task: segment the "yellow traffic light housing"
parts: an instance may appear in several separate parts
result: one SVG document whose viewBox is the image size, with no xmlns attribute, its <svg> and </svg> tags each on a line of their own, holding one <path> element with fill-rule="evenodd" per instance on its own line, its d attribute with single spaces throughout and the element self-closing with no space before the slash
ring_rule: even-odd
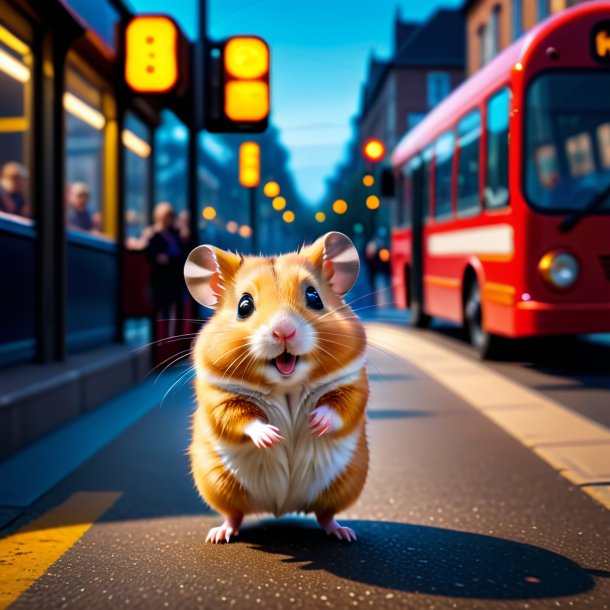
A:
<svg viewBox="0 0 610 610">
<path fill-rule="evenodd" d="M 270 109 L 270 91 L 269 87 L 270 59 L 269 49 L 265 41 L 256 36 L 236 36 L 216 44 L 212 43 L 208 44 L 207 57 L 208 64 L 207 69 L 211 77 L 208 81 L 206 129 L 211 132 L 262 132 L 267 128 Z"/>
<path fill-rule="evenodd" d="M 244 142 L 240 145 L 239 152 L 239 182 L 241 186 L 248 188 L 254 188 L 258 186 L 260 182 L 260 146 L 255 142 Z"/>
<path fill-rule="evenodd" d="M 124 51 L 125 57 L 124 72 L 126 84 L 135 92 L 142 94 L 165 94 L 178 91 L 186 84 L 187 64 L 187 51 L 186 42 L 179 27 L 171 17 L 163 15 L 137 15 L 130 20 L 125 29 L 124 40 Z"/>
</svg>

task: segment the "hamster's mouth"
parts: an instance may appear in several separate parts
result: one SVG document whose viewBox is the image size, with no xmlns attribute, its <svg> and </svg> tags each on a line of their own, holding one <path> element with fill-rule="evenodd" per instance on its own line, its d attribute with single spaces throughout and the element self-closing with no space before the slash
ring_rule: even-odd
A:
<svg viewBox="0 0 610 610">
<path fill-rule="evenodd" d="M 294 372 L 298 360 L 298 356 L 291 354 L 286 350 L 272 361 L 275 365 L 280 374 L 284 376 L 290 376 Z"/>
</svg>

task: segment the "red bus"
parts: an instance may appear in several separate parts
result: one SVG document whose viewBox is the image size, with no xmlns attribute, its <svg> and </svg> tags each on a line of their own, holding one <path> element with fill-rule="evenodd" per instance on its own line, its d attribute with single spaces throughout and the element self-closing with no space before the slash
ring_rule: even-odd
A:
<svg viewBox="0 0 610 610">
<path fill-rule="evenodd" d="M 392 233 L 392 280 L 394 300 L 401 308 L 410 308 L 413 326 L 425 327 L 433 316 L 463 324 L 481 357 L 490 357 L 504 338 L 610 331 L 610 2 L 591 2 L 577 6 L 545 20 L 466 81 L 401 139 L 391 158 L 397 187 L 396 227 Z"/>
</svg>

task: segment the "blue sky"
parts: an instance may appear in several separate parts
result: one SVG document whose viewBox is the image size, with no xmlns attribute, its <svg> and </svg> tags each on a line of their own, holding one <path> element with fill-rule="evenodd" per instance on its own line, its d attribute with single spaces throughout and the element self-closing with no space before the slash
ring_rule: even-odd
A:
<svg viewBox="0 0 610 610">
<path fill-rule="evenodd" d="M 351 131 L 350 119 L 356 114 L 360 89 L 364 79 L 368 56 L 373 52 L 380 57 L 387 57 L 391 51 L 394 16 L 398 8 L 403 19 L 424 20 L 439 7 L 460 7 L 464 0 L 208 0 L 208 36 L 218 39 L 237 34 L 258 34 L 269 43 L 272 55 L 272 119 L 281 131 L 281 139 L 290 151 L 290 162 L 300 193 L 313 204 L 324 196 L 325 181 L 343 157 Z M 168 13 L 175 17 L 189 38 L 196 38 L 198 0 L 130 0 L 135 11 Z"/>
</svg>

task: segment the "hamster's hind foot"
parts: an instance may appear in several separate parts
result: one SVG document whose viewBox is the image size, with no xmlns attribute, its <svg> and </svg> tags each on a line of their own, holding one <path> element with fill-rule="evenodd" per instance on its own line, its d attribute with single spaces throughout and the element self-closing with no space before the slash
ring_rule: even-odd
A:
<svg viewBox="0 0 610 610">
<path fill-rule="evenodd" d="M 239 528 L 243 519 L 243 513 L 236 513 L 235 515 L 225 516 L 225 522 L 220 526 L 211 528 L 208 533 L 206 539 L 206 543 L 210 542 L 216 544 L 224 541 L 228 543 L 232 535 L 238 536 Z"/>
<path fill-rule="evenodd" d="M 340 525 L 333 517 L 334 516 L 329 517 L 326 515 L 317 515 L 318 522 L 327 535 L 334 535 L 340 540 L 346 540 L 347 542 L 356 541 L 357 539 L 355 532 L 351 528 Z"/>
</svg>

